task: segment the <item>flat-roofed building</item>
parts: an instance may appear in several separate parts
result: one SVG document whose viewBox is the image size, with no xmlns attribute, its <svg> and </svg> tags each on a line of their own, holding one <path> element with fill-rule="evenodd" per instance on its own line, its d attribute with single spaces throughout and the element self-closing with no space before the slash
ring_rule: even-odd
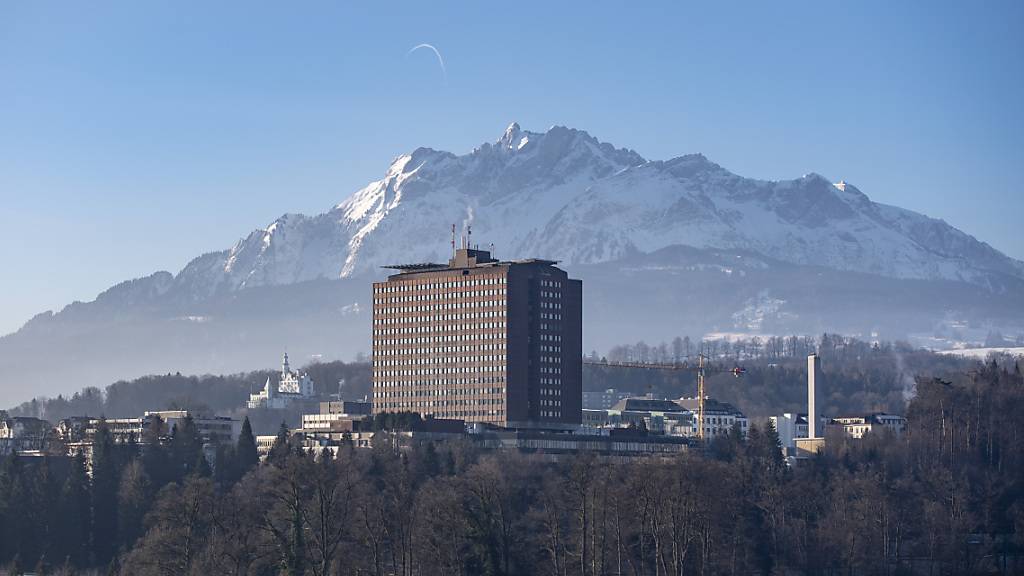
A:
<svg viewBox="0 0 1024 576">
<path fill-rule="evenodd" d="M 902 435 L 906 426 L 906 420 L 904 416 L 882 413 L 875 413 L 861 416 L 842 416 L 833 418 L 828 421 L 827 429 L 838 430 L 848 437 L 858 439 L 870 432 L 889 431 L 898 436 Z"/>
<path fill-rule="evenodd" d="M 710 398 L 706 398 L 704 405 L 704 438 L 710 438 L 730 432 L 734 425 L 739 425 L 739 429 L 744 435 L 748 432 L 749 422 L 746 416 L 733 405 Z M 698 412 L 699 398 L 681 398 L 675 402 L 695 414 Z M 698 418 L 694 417 L 692 427 L 692 434 L 697 436 Z"/>
<path fill-rule="evenodd" d="M 361 422 L 370 418 L 372 407 L 371 403 L 367 402 L 339 401 L 319 402 L 320 410 L 317 414 L 302 414 L 302 432 L 311 432 L 350 431 L 358 428 L 357 422 Z"/>
<path fill-rule="evenodd" d="M 785 455 L 794 455 L 796 446 L 796 440 L 800 438 L 807 438 L 808 434 L 807 414 L 787 413 L 783 413 L 782 415 L 769 417 L 769 421 L 775 429 L 779 438 L 781 447 Z"/>
<path fill-rule="evenodd" d="M 624 428 L 642 428 L 654 434 L 662 434 L 672 436 L 691 436 L 693 429 L 693 413 L 671 400 L 646 397 L 621 398 L 613 407 L 603 410 L 583 409 L 583 423 L 585 428 L 606 430 Z"/>
<path fill-rule="evenodd" d="M 389 266 L 400 271 L 373 285 L 373 413 L 413 411 L 426 416 L 488 423 L 509 427 L 565 428 L 578 426 L 581 419 L 582 379 L 582 282 L 572 279 L 552 261 L 533 259 L 498 262 L 486 251 L 462 247 L 447 264 L 421 264 Z"/>
</svg>

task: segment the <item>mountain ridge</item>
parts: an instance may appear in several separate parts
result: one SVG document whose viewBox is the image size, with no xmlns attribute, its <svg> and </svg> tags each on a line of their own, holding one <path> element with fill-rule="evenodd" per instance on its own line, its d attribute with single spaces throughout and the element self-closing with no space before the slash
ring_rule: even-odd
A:
<svg viewBox="0 0 1024 576">
<path fill-rule="evenodd" d="M 422 147 L 394 159 L 382 179 L 374 181 L 320 215 L 285 214 L 267 227 L 255 230 L 227 250 L 205 254 L 189 263 L 178 275 L 205 285 L 198 295 L 203 298 L 225 285 L 228 290 L 365 274 L 402 253 L 409 259 L 437 260 L 444 255 L 450 225 L 475 226 L 479 236 L 514 254 L 554 255 L 567 263 L 591 263 L 616 259 L 634 251 L 647 252 L 676 244 L 710 248 L 748 249 L 800 263 L 905 278 L 960 280 L 999 289 L 992 275 L 1024 279 L 1024 265 L 943 221 L 873 201 L 852 184 L 834 183 L 814 172 L 792 180 L 769 181 L 740 177 L 698 153 L 665 160 L 648 160 L 631 150 L 602 142 L 584 131 L 555 125 L 544 133 L 526 131 L 513 122 L 497 141 L 482 144 L 464 155 Z M 825 234 L 807 234 L 808 230 L 828 231 L 837 223 L 850 223 L 832 238 Z M 651 237 L 650 223 L 661 225 L 661 236 Z M 645 207 L 635 201 L 645 194 L 655 196 Z M 386 236 L 396 233 L 406 237 L 390 243 Z M 408 236 L 431 241 L 409 243 Z M 631 212 L 633 219 L 616 223 Z"/>
<path fill-rule="evenodd" d="M 384 174 L 319 215 L 286 214 L 240 238 L 232 247 L 199 255 L 175 274 L 164 271 L 116 284 L 89 302 L 73 302 L 58 312 L 39 313 L 17 331 L 0 338 L 0 374 L 18 374 L 14 387 L 0 385 L 0 396 L 60 392 L 156 372 L 226 373 L 272 364 L 285 346 L 298 359 L 349 359 L 369 347 L 369 282 L 384 276 L 383 264 L 447 260 L 452 223 L 462 232 L 469 227 L 500 259 L 538 257 L 555 260 L 584 283 L 585 345 L 589 351 L 627 342 L 735 331 L 784 334 L 840 333 L 941 345 L 984 341 L 988 331 L 1024 335 L 1024 264 L 942 221 L 874 201 L 852 184 L 832 182 L 815 172 L 790 180 L 771 181 L 741 177 L 698 153 L 657 161 L 598 140 L 584 131 L 557 126 L 539 134 L 511 124 L 498 139 L 460 155 L 423 147 L 393 159 Z"/>
<path fill-rule="evenodd" d="M 193 259 L 175 275 L 165 271 L 117 284 L 96 297 L 97 302 L 120 295 L 128 303 L 147 294 L 131 294 L 132 289 L 174 294 L 175 299 L 200 301 L 220 292 L 374 273 L 375 267 L 395 260 L 443 260 L 451 224 L 470 226 L 501 251 L 554 258 L 571 265 L 610 261 L 675 245 L 712 249 L 748 250 L 798 264 L 817 265 L 896 278 L 961 280 L 998 291 L 1024 281 L 1024 265 L 945 222 L 907 209 L 875 202 L 851 183 L 834 183 L 814 171 L 796 179 L 773 181 L 741 177 L 697 152 L 663 160 L 648 160 L 632 150 L 601 141 L 582 130 L 555 125 L 545 132 L 529 132 L 513 121 L 495 142 L 486 142 L 464 155 L 423 147 L 393 159 L 383 177 L 353 193 L 324 213 L 311 216 L 287 212 L 266 227 L 254 229 L 228 249 L 208 252 Z M 830 244 L 819 234 L 810 239 L 789 229 L 768 243 L 744 232 L 752 228 L 761 237 L 778 225 L 767 216 L 806 230 L 831 231 L 843 243 L 823 260 L 812 255 Z M 378 238 L 394 232 L 433 240 L 409 246 L 404 238 L 390 246 Z M 832 230 L 830 224 L 853 219 L 857 225 L 878 224 L 874 230 Z M 896 242 L 902 250 L 886 251 L 883 244 Z M 645 194 L 654 196 L 646 206 L 636 201 Z M 158 287 L 138 281 L 159 277 Z M 866 241 L 876 245 L 872 253 L 864 255 Z M 482 217 L 481 211 L 497 211 L 497 217 Z M 509 220 L 522 231 L 504 230 Z M 409 221 L 388 222 L 394 214 Z M 866 231 L 882 236 L 859 238 Z M 752 214 L 751 204 L 766 209 Z"/>
</svg>

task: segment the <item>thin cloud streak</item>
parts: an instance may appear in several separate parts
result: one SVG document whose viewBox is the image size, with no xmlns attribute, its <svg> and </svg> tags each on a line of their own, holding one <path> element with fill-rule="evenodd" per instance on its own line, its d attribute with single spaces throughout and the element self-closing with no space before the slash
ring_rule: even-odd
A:
<svg viewBox="0 0 1024 576">
<path fill-rule="evenodd" d="M 443 79 L 446 84 L 447 82 L 447 73 L 445 64 L 442 56 L 437 48 L 430 44 L 426 43 L 422 43 L 415 46 L 408 51 L 406 55 L 407 56 L 419 49 L 424 48 L 431 50 L 436 55 L 443 74 Z"/>
</svg>

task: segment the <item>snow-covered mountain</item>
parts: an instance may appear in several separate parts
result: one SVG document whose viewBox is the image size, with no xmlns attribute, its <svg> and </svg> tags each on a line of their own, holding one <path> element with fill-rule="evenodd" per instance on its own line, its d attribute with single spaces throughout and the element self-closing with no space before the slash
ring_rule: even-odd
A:
<svg viewBox="0 0 1024 576">
<path fill-rule="evenodd" d="M 835 332 L 890 339 L 914 336 L 963 340 L 963 334 L 994 330 L 1024 338 L 1024 265 L 938 219 L 874 202 L 850 184 L 835 184 L 816 174 L 778 182 L 741 178 L 698 154 L 651 162 L 632 151 L 601 142 L 582 131 L 557 126 L 537 134 L 512 124 L 500 138 L 462 155 L 422 148 L 395 159 L 382 177 L 318 216 L 289 214 L 239 240 L 231 249 L 199 256 L 177 274 L 162 272 L 120 283 L 89 301 L 38 315 L 17 332 L 0 338 L 0 406 L 41 394 L 56 394 L 151 372 L 222 373 L 273 365 L 285 347 L 297 362 L 317 358 L 350 358 L 369 349 L 369 280 L 382 276 L 381 265 L 422 261 L 447 261 L 452 223 L 460 234 L 471 225 L 475 243 L 493 246 L 498 258 L 542 257 L 558 260 L 584 282 L 584 346 L 603 351 L 622 342 L 670 340 L 674 336 L 734 331 L 781 334 Z"/>
<path fill-rule="evenodd" d="M 631 150 L 616 148 L 578 130 L 555 126 L 544 133 L 528 132 L 513 123 L 495 143 L 486 143 L 464 156 L 423 148 L 395 159 L 382 178 L 358 191 L 326 213 L 311 217 L 289 214 L 239 241 L 231 250 L 198 257 L 179 274 L 175 282 L 199 298 L 219 291 L 288 284 L 315 279 L 360 276 L 385 264 L 445 259 L 452 223 L 461 231 L 471 225 L 481 245 L 493 244 L 498 257 L 540 256 L 557 259 L 568 265 L 601 263 L 674 245 L 748 251 L 788 262 L 901 278 L 958 280 L 995 287 L 1024 278 L 1024 265 L 941 221 L 909 211 L 875 203 L 853 186 L 812 174 L 793 180 L 773 182 L 740 177 L 696 154 L 665 161 L 648 161 Z"/>
</svg>

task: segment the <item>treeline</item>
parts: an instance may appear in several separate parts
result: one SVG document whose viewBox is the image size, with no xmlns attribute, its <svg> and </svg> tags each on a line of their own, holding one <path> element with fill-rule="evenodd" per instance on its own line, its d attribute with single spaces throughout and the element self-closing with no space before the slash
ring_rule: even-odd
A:
<svg viewBox="0 0 1024 576">
<path fill-rule="evenodd" d="M 679 350 L 678 362 L 687 361 L 687 349 L 690 353 L 689 364 L 700 349 L 710 358 L 709 363 L 714 367 L 728 369 L 738 364 L 747 369 L 742 378 L 720 373 L 708 373 L 708 394 L 716 398 L 734 404 L 750 417 L 761 418 L 786 412 L 806 412 L 806 355 L 817 352 L 822 358 L 822 411 L 827 415 L 860 414 L 875 411 L 902 413 L 907 399 L 912 395 L 915 375 L 946 377 L 968 369 L 975 361 L 914 348 L 905 343 L 869 343 L 850 337 L 826 334 L 817 339 L 803 337 L 773 338 L 731 342 L 709 341 L 687 347 L 688 338 L 677 338 L 672 345 L 647 346 L 643 342 L 633 345 L 615 347 L 605 358 L 592 353 L 591 360 L 613 362 L 677 363 L 675 352 Z M 696 375 L 693 371 L 642 370 L 585 364 L 584 381 L 587 390 L 617 389 L 669 398 L 696 395 Z"/>
<path fill-rule="evenodd" d="M 152 419 L 140 439 L 118 444 L 104 420 L 99 422 L 91 450 L 91 469 L 87 471 L 87 459 L 81 452 L 68 457 L 61 454 L 27 457 L 11 454 L 0 460 L 0 564 L 14 574 L 31 571 L 37 574 L 62 574 L 91 573 L 97 568 L 117 567 L 122 557 L 148 529 L 147 518 L 155 509 L 154 501 L 194 481 L 207 479 L 226 491 L 257 465 L 259 461 L 255 439 L 248 421 L 244 421 L 237 445 L 217 446 L 212 467 L 204 450 L 204 444 L 198 429 L 189 416 L 170 431 L 159 417 Z"/>
<path fill-rule="evenodd" d="M 1019 369 L 988 365 L 950 380 L 922 379 L 907 409 L 908 427 L 904 436 L 868 435 L 862 442 L 829 437 L 824 453 L 791 470 L 783 461 L 774 430 L 752 427 L 746 440 L 734 434 L 718 438 L 703 452 L 626 461 L 588 454 L 551 459 L 543 455 L 479 451 L 467 443 L 412 443 L 384 431 L 374 438 L 373 449 L 342 448 L 310 455 L 292 444 L 283 429 L 266 463 L 256 467 L 240 446 L 224 451 L 213 473 L 197 458 L 190 435 L 177 434 L 160 456 L 101 450 L 91 483 L 79 460 L 65 475 L 13 456 L 0 466 L 0 565 L 38 566 L 43 574 L 99 569 L 104 574 L 159 575 L 204 574 L 318 576 L 336 575 L 531 574 L 566 576 L 689 574 L 918 574 L 1019 573 L 1024 564 L 1024 382 Z"/>
<path fill-rule="evenodd" d="M 33 416 L 55 423 L 64 418 L 75 416 L 105 416 L 109 418 L 136 417 L 147 411 L 175 409 L 188 409 L 199 413 L 240 414 L 250 393 L 262 388 L 269 376 L 275 384 L 279 377 L 279 370 L 260 370 L 224 376 L 187 376 L 179 374 L 153 375 L 115 382 L 104 388 L 86 387 L 70 396 L 60 395 L 54 398 L 39 397 L 9 410 L 10 416 Z M 370 369 L 368 363 L 349 363 L 339 362 L 312 363 L 303 368 L 313 379 L 317 393 L 324 399 L 338 392 L 340 379 L 345 381 L 343 392 L 350 399 L 361 398 L 370 393 Z"/>
</svg>

